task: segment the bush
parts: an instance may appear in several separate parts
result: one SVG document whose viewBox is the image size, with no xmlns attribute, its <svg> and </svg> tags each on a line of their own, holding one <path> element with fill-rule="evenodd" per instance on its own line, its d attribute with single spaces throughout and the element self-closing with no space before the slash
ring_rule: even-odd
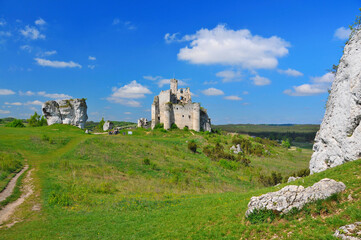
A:
<svg viewBox="0 0 361 240">
<path fill-rule="evenodd" d="M 150 160 L 148 158 L 144 158 L 146 159 L 143 159 L 143 165 L 150 165 Z"/>
<path fill-rule="evenodd" d="M 226 169 L 233 170 L 238 170 L 240 167 L 240 163 L 235 161 L 228 161 L 224 159 L 222 159 L 217 163 L 221 166 Z"/>
<path fill-rule="evenodd" d="M 154 128 L 155 129 L 164 129 L 164 124 L 162 123 L 157 123 Z"/>
<path fill-rule="evenodd" d="M 188 131 L 189 130 L 188 126 L 186 126 L 182 129 L 185 131 Z"/>
<path fill-rule="evenodd" d="M 262 175 L 259 176 L 259 182 L 263 184 L 263 185 L 267 187 L 268 186 L 273 186 L 278 184 L 282 182 L 283 177 L 282 177 L 281 173 L 277 173 L 273 171 L 270 176 L 266 176 Z"/>
<path fill-rule="evenodd" d="M 103 117 L 102 119 L 99 123 L 96 128 L 99 132 L 103 132 L 103 126 L 105 122 Z"/>
<path fill-rule="evenodd" d="M 35 112 L 33 116 L 32 114 L 31 116 L 27 121 L 30 127 L 34 127 L 47 126 L 47 121 L 44 116 L 41 116 L 36 113 L 38 112 Z"/>
<path fill-rule="evenodd" d="M 282 141 L 281 145 L 286 148 L 290 148 L 291 146 L 290 142 L 287 138 L 286 140 L 282 140 Z"/>
<path fill-rule="evenodd" d="M 191 152 L 196 153 L 197 151 L 197 146 L 196 142 L 192 140 L 193 141 L 189 141 L 188 144 L 188 148 Z"/>
<path fill-rule="evenodd" d="M 22 123 L 22 120 L 18 119 L 14 119 L 13 121 L 5 125 L 5 127 L 15 127 L 22 128 L 26 126 Z"/>
<path fill-rule="evenodd" d="M 179 129 L 177 125 L 174 123 L 172 123 L 171 126 L 171 130 L 178 129 Z"/>
</svg>

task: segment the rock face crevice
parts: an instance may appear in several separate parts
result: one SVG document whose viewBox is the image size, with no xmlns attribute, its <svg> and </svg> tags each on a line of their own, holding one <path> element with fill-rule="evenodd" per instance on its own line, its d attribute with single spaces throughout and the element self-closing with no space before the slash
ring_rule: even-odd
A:
<svg viewBox="0 0 361 240">
<path fill-rule="evenodd" d="M 85 99 L 68 99 L 70 100 L 49 101 L 45 102 L 42 106 L 42 110 L 43 114 L 47 120 L 49 126 L 56 123 L 73 125 L 83 129 L 88 118 L 87 113 L 87 107 Z"/>
<path fill-rule="evenodd" d="M 361 156 L 361 127 L 360 125 L 361 119 L 361 52 L 359 48 L 361 45 L 361 32 L 359 31 L 350 39 L 344 49 L 344 53 L 340 61 L 336 75 L 332 85 L 331 92 L 326 107 L 326 111 L 319 130 L 316 136 L 313 149 L 314 151 L 310 163 L 310 174 L 323 171 L 329 168 L 337 166 L 349 161 L 358 160 Z"/>
</svg>

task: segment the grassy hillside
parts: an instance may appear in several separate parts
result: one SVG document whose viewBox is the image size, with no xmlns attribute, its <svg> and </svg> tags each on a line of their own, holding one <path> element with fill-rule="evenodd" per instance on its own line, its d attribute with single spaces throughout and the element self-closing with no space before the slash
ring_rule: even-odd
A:
<svg viewBox="0 0 361 240">
<path fill-rule="evenodd" d="M 334 229 L 341 224 L 353 221 L 361 216 L 359 197 L 359 179 L 357 175 L 361 167 L 360 162 L 355 162 L 305 178 L 305 185 L 310 185 L 325 176 L 344 181 L 348 188 L 346 193 L 340 195 L 337 202 L 331 201 L 324 206 L 309 206 L 311 214 L 301 212 L 287 218 L 277 218 L 271 223 L 250 224 L 244 217 L 248 202 L 251 196 L 278 189 L 282 186 L 267 188 L 259 180 L 260 176 L 270 176 L 272 170 L 285 176 L 307 167 L 311 151 L 306 149 L 290 150 L 268 141 L 243 137 L 238 140 L 230 135 L 224 135 L 186 132 L 179 130 L 164 132 L 160 130 L 152 131 L 140 129 L 133 131 L 133 135 L 87 135 L 81 130 L 70 126 L 55 125 L 46 127 L 17 129 L 0 128 L 0 146 L 10 149 L 20 156 L 18 161 L 22 162 L 24 157 L 34 170 L 33 179 L 35 194 L 27 200 L 15 214 L 15 219 L 25 219 L 9 229 L 0 229 L 0 238 L 7 239 L 157 239 L 217 239 L 264 238 L 292 236 L 293 239 L 318 238 L 330 237 Z M 230 159 L 228 148 L 236 141 L 250 142 L 249 167 L 241 161 Z M 215 154 L 204 154 L 204 149 L 212 149 L 219 145 L 225 149 L 220 159 L 216 159 Z M 190 141 L 195 141 L 198 146 L 197 153 L 192 153 L 187 146 Z M 41 211 L 32 211 L 33 205 L 41 203 Z M 350 193 L 354 200 L 350 202 L 344 201 Z"/>
</svg>

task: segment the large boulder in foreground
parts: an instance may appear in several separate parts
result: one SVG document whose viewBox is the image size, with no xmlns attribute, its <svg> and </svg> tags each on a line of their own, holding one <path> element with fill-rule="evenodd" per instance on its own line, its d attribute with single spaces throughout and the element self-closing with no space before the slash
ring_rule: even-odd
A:
<svg viewBox="0 0 361 240">
<path fill-rule="evenodd" d="M 45 116 L 49 125 L 57 123 L 73 125 L 83 129 L 88 118 L 87 113 L 87 107 L 85 99 L 68 99 L 70 100 L 49 101 L 45 102 L 42 106 L 43 115 Z"/>
<path fill-rule="evenodd" d="M 344 53 L 340 61 L 336 75 L 332 86 L 330 95 L 327 103 L 326 110 L 320 129 L 316 136 L 313 148 L 314 152 L 310 162 L 310 173 L 320 172 L 332 167 L 342 164 L 346 162 L 356 160 L 361 158 L 361 129 L 360 125 L 361 115 L 361 30 L 353 35 L 344 48 Z"/>
<path fill-rule="evenodd" d="M 282 214 L 286 214 L 293 208 L 301 209 L 305 204 L 321 199 L 325 199 L 336 193 L 343 191 L 346 187 L 344 183 L 335 181 L 331 179 L 325 178 L 316 183 L 312 186 L 305 188 L 302 186 L 291 185 L 287 186 L 276 192 L 272 192 L 262 195 L 258 197 L 252 197 L 248 205 L 248 209 L 246 212 L 246 217 L 250 214 L 256 209 L 263 210 L 261 209 L 272 210 L 278 212 Z"/>
</svg>

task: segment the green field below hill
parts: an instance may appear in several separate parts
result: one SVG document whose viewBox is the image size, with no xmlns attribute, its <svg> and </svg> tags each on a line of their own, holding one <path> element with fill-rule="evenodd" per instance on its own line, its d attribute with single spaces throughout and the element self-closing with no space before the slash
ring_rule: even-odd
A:
<svg viewBox="0 0 361 240">
<path fill-rule="evenodd" d="M 20 221 L 12 227 L 0 229 L 0 239 L 224 239 L 267 239 L 273 237 L 299 239 L 332 239 L 332 234 L 337 227 L 360 218 L 361 214 L 359 196 L 360 190 L 358 173 L 361 169 L 360 160 L 317 174 L 307 177 L 295 183 L 308 186 L 326 176 L 338 180 L 343 180 L 348 190 L 337 198 L 337 202 L 329 201 L 320 207 L 311 204 L 308 212 L 299 212 L 287 218 L 277 217 L 273 222 L 252 224 L 243 217 L 249 200 L 253 196 L 279 189 L 286 184 L 267 188 L 260 178 L 271 176 L 272 171 L 286 178 L 292 174 L 308 167 L 311 150 L 299 148 L 287 149 L 272 141 L 244 136 L 234 136 L 226 134 L 195 133 L 191 131 L 173 130 L 172 131 L 135 129 L 132 135 L 90 135 L 75 127 L 63 125 L 54 125 L 45 127 L 19 129 L 0 127 L 0 159 L 16 159 L 17 164 L 5 171 L 0 166 L 3 182 L 23 166 L 25 159 L 33 170 L 32 175 L 34 192 L 16 212 L 13 219 Z M 248 143 L 251 151 L 241 156 L 250 160 L 249 165 L 241 161 L 229 149 L 236 140 Z M 215 149 L 217 145 L 223 152 L 220 158 L 208 153 L 204 149 Z M 197 144 L 197 150 L 195 154 L 188 149 L 188 143 L 193 141 Z M 33 211 L 33 205 L 41 205 L 41 211 Z M 350 202 L 344 201 L 350 193 L 354 200 Z"/>
</svg>

